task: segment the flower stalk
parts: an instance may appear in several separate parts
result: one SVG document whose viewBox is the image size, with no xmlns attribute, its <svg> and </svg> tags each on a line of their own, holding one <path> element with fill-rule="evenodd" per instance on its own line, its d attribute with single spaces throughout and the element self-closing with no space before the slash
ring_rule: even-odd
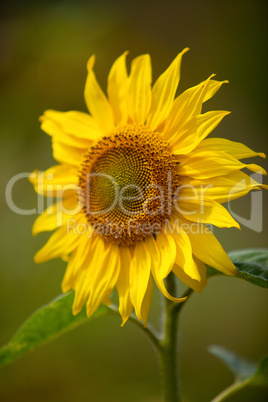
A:
<svg viewBox="0 0 268 402">
<path fill-rule="evenodd" d="M 165 316 L 163 334 L 159 344 L 158 352 L 159 352 L 160 371 L 161 375 L 163 395 L 165 402 L 181 402 L 181 395 L 179 375 L 179 352 L 178 348 L 179 330 L 179 313 L 184 305 L 186 303 L 175 303 L 165 297 Z M 175 277 L 171 273 L 166 280 L 166 286 L 169 293 L 176 296 L 176 290 Z M 190 296 L 194 290 L 188 288 L 183 296 Z"/>
<path fill-rule="evenodd" d="M 164 329 L 161 341 L 160 340 L 159 355 L 162 385 L 163 393 L 165 402 L 181 402 L 179 385 L 178 362 L 178 322 L 179 316 L 175 309 L 175 303 L 165 297 L 165 314 Z M 170 294 L 176 294 L 176 289 L 174 276 L 170 274 L 166 281 L 166 285 L 167 289 Z"/>
<path fill-rule="evenodd" d="M 154 345 L 157 350 L 159 359 L 160 372 L 164 402 L 181 402 L 179 375 L 179 358 L 178 343 L 179 333 L 178 329 L 179 319 L 179 314 L 188 299 L 193 292 L 192 288 L 187 288 L 182 297 L 187 297 L 186 301 L 182 303 L 175 303 L 169 299 L 165 298 L 163 331 L 161 335 L 156 332 L 149 323 L 146 329 L 143 325 L 134 315 L 130 315 L 129 320 L 143 331 Z M 166 287 L 169 293 L 176 296 L 176 290 L 175 277 L 171 273 L 166 280 Z M 114 313 L 118 314 L 118 310 L 117 307 L 111 307 Z"/>
</svg>

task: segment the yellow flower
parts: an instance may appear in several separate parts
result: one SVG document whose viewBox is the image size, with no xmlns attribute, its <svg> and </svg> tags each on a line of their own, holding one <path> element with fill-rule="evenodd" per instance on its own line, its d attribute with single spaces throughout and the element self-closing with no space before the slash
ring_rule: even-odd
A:
<svg viewBox="0 0 268 402">
<path fill-rule="evenodd" d="M 95 57 L 91 57 L 88 62 L 88 74 L 85 87 L 85 100 L 90 114 L 75 111 L 63 112 L 47 110 L 41 118 L 42 129 L 52 137 L 53 155 L 58 164 L 43 172 L 34 172 L 29 176 L 38 194 L 59 198 L 34 222 L 33 233 L 55 230 L 45 246 L 36 255 L 34 260 L 38 263 L 59 257 L 69 262 L 62 284 L 63 291 L 76 290 L 72 313 L 77 314 L 86 302 L 89 317 L 101 303 L 109 303 L 111 293 L 116 286 L 119 298 L 119 311 L 125 324 L 134 306 L 137 317 L 146 324 L 151 302 L 153 287 L 152 276 L 163 294 L 175 302 L 182 302 L 183 298 L 178 299 L 168 293 L 163 280 L 173 271 L 176 276 L 194 290 L 201 293 L 206 283 L 206 263 L 227 275 L 236 275 L 236 268 L 206 224 L 211 224 L 220 227 L 240 227 L 221 203 L 246 195 L 251 189 L 260 189 L 261 185 L 248 176 L 242 169 L 265 173 L 259 166 L 241 163 L 240 159 L 265 155 L 255 153 L 243 144 L 220 138 L 206 138 L 229 112 L 216 110 L 201 114 L 202 105 L 216 93 L 224 82 L 214 81 L 213 76 L 175 97 L 180 78 L 180 68 L 182 56 L 189 49 L 184 49 L 151 88 L 151 63 L 149 54 L 139 56 L 132 61 L 129 76 L 126 67 L 126 53 L 120 56 L 113 65 L 108 77 L 107 98 L 98 84 L 93 69 Z"/>
</svg>

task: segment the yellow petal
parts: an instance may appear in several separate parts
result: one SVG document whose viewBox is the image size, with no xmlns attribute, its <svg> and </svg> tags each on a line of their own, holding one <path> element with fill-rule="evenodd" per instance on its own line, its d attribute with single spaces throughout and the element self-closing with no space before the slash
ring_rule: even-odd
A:
<svg viewBox="0 0 268 402">
<path fill-rule="evenodd" d="M 192 249 L 190 241 L 186 233 L 181 229 L 178 233 L 175 229 L 172 235 L 174 239 L 176 246 L 176 257 L 175 261 L 178 266 L 182 268 L 187 275 L 191 278 L 199 282 L 201 279 L 200 274 L 193 260 L 192 253 Z"/>
<path fill-rule="evenodd" d="M 200 275 L 200 279 L 199 281 L 192 278 L 187 274 L 185 270 L 176 264 L 174 266 L 173 271 L 176 276 L 184 283 L 198 293 L 202 293 L 204 288 L 207 284 L 207 279 L 206 277 L 207 273 L 207 269 L 205 264 L 199 260 L 193 257 L 194 264 L 191 266 L 195 266 L 195 270 L 199 270 L 198 271 Z"/>
<path fill-rule="evenodd" d="M 46 231 L 51 231 L 66 224 L 69 219 L 76 219 L 80 216 L 78 214 L 81 208 L 77 201 L 76 197 L 68 197 L 67 199 L 63 199 L 49 206 L 42 214 L 38 216 L 34 223 L 32 230 L 32 234 L 35 235 L 41 232 Z"/>
<path fill-rule="evenodd" d="M 99 130 L 96 124 L 90 116 L 84 113 L 74 112 L 66 112 L 66 113 L 49 110 L 40 117 L 41 123 L 41 128 L 52 137 L 52 141 L 53 157 L 59 162 L 77 166 L 81 164 L 83 156 L 92 145 L 92 140 L 99 138 L 101 134 L 100 128 Z M 83 137 L 83 133 L 87 130 L 88 135 Z M 85 128 L 87 122 L 89 126 Z"/>
<path fill-rule="evenodd" d="M 42 129 L 50 135 L 57 135 L 63 137 L 67 137 L 67 141 L 71 141 L 73 136 L 78 143 L 78 147 L 83 148 L 86 144 L 99 139 L 103 134 L 102 130 L 100 128 L 97 123 L 89 114 L 77 111 L 73 111 L 63 112 L 52 110 L 47 110 L 44 114 L 40 119 L 42 123 Z M 49 126 L 48 123 L 54 123 L 54 125 Z M 59 128 L 57 133 L 56 128 Z M 62 143 L 65 140 L 62 138 Z"/>
<path fill-rule="evenodd" d="M 202 109 L 202 104 L 209 99 L 219 90 L 223 83 L 228 83 L 228 81 L 217 81 L 211 79 L 212 75 L 207 80 L 202 82 L 196 86 L 188 89 L 175 99 L 171 110 L 166 120 L 164 130 L 163 128 L 163 133 L 167 140 L 172 138 L 182 125 L 194 115 L 200 114 Z"/>
<path fill-rule="evenodd" d="M 139 124 L 144 124 L 148 114 L 151 104 L 151 83 L 152 77 L 151 66 L 151 62 L 149 54 L 145 54 L 138 57 L 133 60 L 131 64 L 131 70 L 129 79 L 128 98 L 128 104 L 129 116 L 132 122 Z"/>
<path fill-rule="evenodd" d="M 177 250 L 176 253 L 176 263 L 173 268 L 173 271 L 178 278 L 188 286 L 195 290 L 197 293 L 202 293 L 203 288 L 207 285 L 206 272 L 206 268 L 204 264 L 193 256 L 191 243 L 189 238 L 183 229 L 176 230 L 176 226 L 173 221 L 174 226 L 173 237 L 175 241 Z"/>
<path fill-rule="evenodd" d="M 41 195 L 53 197 L 54 196 L 58 198 L 63 197 L 75 196 L 78 184 L 78 171 L 75 167 L 67 165 L 56 165 L 43 172 L 36 170 L 32 172 L 29 176 L 29 180 L 33 185 L 36 192 Z"/>
<path fill-rule="evenodd" d="M 221 87 L 224 83 L 229 83 L 229 81 L 228 80 L 220 81 L 214 80 L 210 80 L 207 88 L 203 102 L 205 102 L 214 96 L 214 95 Z M 204 81 L 203 84 L 205 83 Z"/>
<path fill-rule="evenodd" d="M 152 130 L 156 129 L 166 118 L 168 115 L 172 106 L 174 98 L 180 79 L 180 70 L 182 55 L 190 49 L 186 48 L 178 55 L 168 68 L 157 80 L 153 87 L 152 92 L 152 104 L 150 112 L 148 117 L 147 124 Z"/>
<path fill-rule="evenodd" d="M 168 232 L 164 233 L 165 232 L 161 232 L 157 235 L 156 240 L 156 245 L 159 251 L 160 255 L 161 264 L 160 264 L 158 276 L 162 279 L 163 279 L 167 277 L 171 271 L 175 262 L 176 254 L 176 246 L 173 238 Z"/>
<path fill-rule="evenodd" d="M 206 150 L 215 151 L 221 151 L 225 152 L 238 159 L 242 159 L 247 158 L 258 156 L 265 158 L 265 153 L 259 153 L 255 152 L 242 143 L 231 141 L 227 139 L 221 138 L 207 138 L 200 143 L 196 149 L 196 151 Z"/>
<path fill-rule="evenodd" d="M 79 235 L 74 232 L 73 230 L 67 231 L 67 227 L 63 226 L 55 231 L 51 236 L 48 241 L 35 255 L 34 259 L 36 263 L 41 263 L 47 261 L 51 259 L 58 258 L 67 254 L 73 251 L 77 246 L 79 242 Z"/>
<path fill-rule="evenodd" d="M 216 238 L 210 231 L 207 227 L 201 224 L 187 222 L 185 219 L 183 222 L 183 230 L 185 230 L 190 240 L 192 247 L 193 254 L 200 260 L 227 275 L 236 275 L 237 271 L 236 268 L 224 250 L 219 242 Z"/>
<path fill-rule="evenodd" d="M 85 256 L 81 255 L 83 258 L 76 263 L 80 265 L 78 268 L 78 272 L 75 278 L 74 283 L 75 297 L 73 305 L 73 314 L 76 315 L 81 309 L 87 299 L 87 315 L 89 316 L 94 313 L 102 301 L 106 303 L 117 279 L 120 266 L 118 263 L 118 248 L 115 244 L 110 247 L 106 247 L 105 242 L 99 236 L 94 236 L 90 239 L 88 248 L 85 252 Z M 75 258 L 78 259 L 78 254 Z M 102 258 L 100 261 L 100 254 Z"/>
<path fill-rule="evenodd" d="M 148 326 L 147 325 L 148 317 L 151 305 L 153 292 L 153 283 L 151 275 L 150 275 L 148 283 L 148 285 L 143 301 L 141 309 L 141 318 L 144 323 L 144 327 Z"/>
<path fill-rule="evenodd" d="M 244 164 L 244 167 L 255 173 L 257 173 L 261 175 L 267 175 L 267 173 L 261 166 L 254 164 Z"/>
<path fill-rule="evenodd" d="M 123 247 L 123 246 L 119 248 L 120 253 L 121 265 L 120 263 L 121 268 L 116 285 L 118 293 L 119 301 L 119 312 L 122 318 L 122 327 L 129 317 L 133 309 L 133 306 L 130 299 L 130 294 L 129 273 L 131 261 L 131 255 L 128 247 Z"/>
<path fill-rule="evenodd" d="M 254 189 L 259 190 L 262 188 L 266 188 L 266 186 L 254 180 L 242 171 L 237 171 L 222 177 L 214 177 L 207 179 L 197 180 L 186 177 L 181 179 L 182 182 L 180 194 L 182 193 L 184 197 L 191 197 L 196 194 L 200 197 L 205 197 L 213 199 L 220 203 L 222 203 L 239 198 L 245 195 L 250 191 Z"/>
<path fill-rule="evenodd" d="M 109 101 L 114 113 L 115 123 L 123 125 L 127 123 L 128 112 L 127 107 L 127 98 L 128 80 L 128 76 L 126 66 L 126 57 L 129 52 L 124 52 L 114 63 L 110 71 L 108 78 L 108 87 L 107 89 Z"/>
<path fill-rule="evenodd" d="M 231 112 L 223 111 L 211 111 L 206 113 L 195 116 L 186 123 L 173 137 L 170 141 L 170 144 L 172 148 L 172 153 L 176 155 L 184 154 L 188 153 L 192 151 L 199 145 L 201 141 L 205 138 L 215 129 L 225 116 Z M 212 151 L 208 148 L 207 150 Z"/>
<path fill-rule="evenodd" d="M 62 255 L 60 258 L 63 260 L 61 261 L 68 262 L 70 258 L 70 256 L 66 254 L 67 255 Z"/>
<path fill-rule="evenodd" d="M 95 61 L 95 56 L 92 56 L 89 60 L 87 65 L 88 73 L 85 88 L 85 99 L 88 109 L 93 117 L 102 129 L 110 131 L 114 128 L 114 121 L 112 109 L 106 97 L 100 87 L 96 79 L 93 69 Z"/>
<path fill-rule="evenodd" d="M 165 297 L 175 302 L 180 302 L 184 301 L 187 297 L 181 298 L 177 298 L 169 294 L 165 286 L 164 280 L 167 277 L 162 275 L 169 274 L 172 269 L 174 265 L 175 259 L 174 253 L 175 253 L 174 249 L 175 243 L 171 241 L 171 256 L 168 255 L 170 248 L 164 247 L 163 250 L 161 246 L 162 254 L 160 251 L 152 235 L 151 237 L 146 238 L 144 242 L 152 257 L 152 263 L 151 268 L 154 279 L 158 287 Z"/>
<path fill-rule="evenodd" d="M 92 143 L 90 140 L 80 139 L 82 138 L 77 138 L 74 136 L 66 134 L 62 129 L 55 121 L 45 118 L 42 121 L 41 125 L 41 129 L 48 134 L 53 137 L 54 143 L 59 142 L 70 147 L 72 147 L 82 149 L 84 150 L 89 149 Z"/>
<path fill-rule="evenodd" d="M 87 313 L 88 317 L 94 313 L 97 309 L 103 300 L 107 300 L 107 295 L 111 294 L 112 291 L 117 281 L 120 269 L 119 247 L 115 244 L 106 244 L 105 247 L 104 253 L 95 253 L 92 258 L 87 269 L 87 273 L 86 282 L 88 286 L 89 290 L 89 298 L 87 302 Z M 94 255 L 96 255 L 96 259 L 94 259 Z"/>
<path fill-rule="evenodd" d="M 247 166 L 231 156 L 219 151 L 215 152 L 203 151 L 197 152 L 193 151 L 192 154 L 188 155 L 188 158 L 182 161 L 179 165 L 177 169 L 178 174 L 184 176 L 189 176 L 195 178 L 205 179 L 220 176 L 226 175 L 235 171 L 243 168 Z"/>
<path fill-rule="evenodd" d="M 179 96 L 175 100 L 168 116 L 167 117 L 163 131 L 163 135 L 168 142 L 170 142 L 174 136 L 178 137 L 181 130 L 185 123 L 193 117 L 200 114 L 202 109 L 202 104 L 208 88 L 210 82 L 211 76 L 205 81 L 196 86 L 185 91 Z"/>
<path fill-rule="evenodd" d="M 96 236 L 92 236 L 89 240 L 87 247 L 85 247 L 85 242 L 81 240 L 80 250 L 76 253 L 72 253 L 70 261 L 74 263 L 69 267 L 68 265 L 68 274 L 66 270 L 66 278 L 61 287 L 67 286 L 68 280 L 67 276 L 69 276 L 69 283 L 72 283 L 72 287 L 75 291 L 75 296 L 72 309 L 74 315 L 77 315 L 81 310 L 83 306 L 86 302 L 89 296 L 90 289 L 89 284 L 88 268 L 92 263 L 96 262 L 97 257 L 96 252 L 101 250 L 103 255 L 104 245 L 101 239 Z M 80 253 L 84 250 L 84 254 Z M 73 255 L 74 257 L 72 261 Z"/>
<path fill-rule="evenodd" d="M 148 283 L 150 275 L 151 263 L 151 257 L 146 247 L 145 246 L 144 242 L 136 242 L 135 247 L 134 254 L 131 261 L 129 281 L 130 281 L 130 295 L 131 301 L 135 309 L 135 312 L 138 318 L 138 319 L 142 320 L 141 313 L 142 304 L 144 299 L 145 294 L 148 287 Z"/>
<path fill-rule="evenodd" d="M 240 225 L 239 225 L 225 208 L 216 201 L 197 197 L 188 198 L 187 196 L 184 200 L 183 190 L 180 194 L 180 200 L 179 200 L 177 212 L 184 216 L 184 217 L 190 221 L 202 223 L 208 223 L 222 228 L 227 227 L 235 227 L 240 229 Z"/>
<path fill-rule="evenodd" d="M 53 156 L 56 161 L 63 164 L 67 164 L 72 165 L 78 167 L 80 166 L 84 158 L 84 156 L 88 149 L 86 148 L 76 148 L 72 146 L 65 144 L 57 139 L 59 138 L 55 136 L 53 137 L 52 138 L 52 142 Z"/>
<path fill-rule="evenodd" d="M 192 247 L 189 238 L 185 232 L 181 228 L 179 232 L 175 230 L 172 234 L 176 244 L 176 261 L 177 267 L 173 268 L 173 272 L 181 279 L 184 278 L 183 282 L 190 286 L 195 290 L 200 291 L 200 288 L 202 288 L 201 281 L 204 288 L 205 282 L 203 276 L 202 279 L 198 268 L 193 258 L 192 251 Z"/>
<path fill-rule="evenodd" d="M 111 297 L 110 290 L 109 290 L 108 294 L 103 296 L 102 303 L 107 306 L 110 306 L 112 303 Z"/>
<path fill-rule="evenodd" d="M 95 235 L 90 236 L 90 229 L 88 230 L 89 236 L 80 236 L 79 242 L 76 249 L 72 253 L 69 259 L 67 268 L 61 286 L 64 293 L 71 289 L 75 289 L 75 285 L 78 281 L 78 278 L 84 277 L 86 273 L 86 269 L 88 264 L 88 261 L 91 257 L 92 252 L 95 246 L 97 240 Z M 77 304 L 74 309 L 77 314 L 81 310 L 77 308 Z M 86 299 L 85 299 L 81 306 L 85 303 Z"/>
</svg>

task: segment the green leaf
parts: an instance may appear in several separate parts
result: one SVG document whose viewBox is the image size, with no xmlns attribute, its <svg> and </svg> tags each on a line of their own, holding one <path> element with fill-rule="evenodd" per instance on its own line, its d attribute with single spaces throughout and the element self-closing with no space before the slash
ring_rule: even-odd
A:
<svg viewBox="0 0 268 402">
<path fill-rule="evenodd" d="M 246 250 L 239 250 L 231 252 L 229 255 L 234 264 L 238 270 L 237 277 L 245 280 L 251 283 L 264 288 L 268 288 L 268 249 L 250 249 Z M 225 275 L 211 267 L 208 267 L 207 274 L 208 278 L 219 275 Z"/>
<path fill-rule="evenodd" d="M 265 356 L 260 362 L 258 366 L 257 370 L 255 374 L 252 378 L 251 381 L 251 385 L 256 385 L 267 386 L 268 388 L 268 356 Z"/>
<path fill-rule="evenodd" d="M 232 395 L 238 392 L 242 389 L 248 386 L 268 386 L 268 356 L 265 357 L 258 363 L 251 362 L 243 357 L 238 355 L 222 346 L 217 345 L 213 345 L 209 347 L 209 352 L 218 357 L 229 369 L 233 373 L 235 377 L 234 383 L 214 398 L 212 402 L 220 402 L 227 399 Z"/>
<path fill-rule="evenodd" d="M 229 257 L 233 260 L 231 261 L 239 262 L 243 262 L 259 264 L 263 266 L 268 267 L 268 249 L 258 248 L 254 248 L 256 249 L 250 249 L 236 250 L 229 253 Z"/>
<path fill-rule="evenodd" d="M 33 350 L 37 347 L 55 338 L 73 328 L 94 318 L 109 314 L 115 314 L 115 309 L 102 305 L 99 308 L 90 318 L 87 318 L 85 308 L 75 317 L 72 313 L 72 307 L 74 296 L 73 292 L 65 295 L 61 295 L 39 309 L 25 321 L 7 345 L 4 346 L 0 351 L 0 367 L 7 365 L 26 353 Z"/>
<path fill-rule="evenodd" d="M 257 364 L 249 361 L 243 357 L 242 357 L 222 346 L 218 345 L 211 345 L 208 350 L 212 354 L 219 358 L 229 369 L 233 373 L 235 377 L 235 381 L 242 381 L 254 375 L 257 369 Z"/>
</svg>

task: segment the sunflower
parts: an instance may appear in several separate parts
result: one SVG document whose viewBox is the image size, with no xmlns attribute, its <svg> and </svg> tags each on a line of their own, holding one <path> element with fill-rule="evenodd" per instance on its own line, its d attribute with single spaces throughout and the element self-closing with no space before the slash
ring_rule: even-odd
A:
<svg viewBox="0 0 268 402">
<path fill-rule="evenodd" d="M 35 261 L 39 263 L 60 257 L 69 263 L 62 283 L 63 293 L 73 289 L 75 293 L 72 313 L 77 314 L 86 302 L 88 316 L 95 312 L 101 303 L 109 303 L 112 291 L 116 287 L 119 299 L 119 309 L 124 325 L 134 307 L 137 318 L 146 324 L 153 292 L 153 279 L 162 293 L 174 302 L 181 302 L 185 299 L 169 294 L 165 286 L 165 279 L 172 271 L 182 281 L 200 294 L 206 285 L 206 263 L 227 275 L 236 275 L 236 268 L 208 227 L 208 224 L 224 227 L 239 227 L 239 225 L 221 204 L 244 195 L 253 189 L 259 189 L 263 186 L 241 170 L 245 168 L 253 172 L 266 173 L 258 165 L 241 163 L 241 159 L 265 154 L 254 152 L 243 144 L 220 138 L 206 138 L 229 112 L 219 110 L 201 113 L 203 103 L 210 99 L 226 81 L 216 81 L 213 76 L 175 97 L 180 78 L 181 57 L 189 49 L 184 49 L 151 87 L 151 63 L 149 54 L 139 56 L 132 61 L 129 75 L 126 66 L 127 51 L 115 61 L 108 76 L 107 97 L 102 91 L 93 72 L 95 57 L 90 58 L 87 65 L 88 72 L 84 96 L 89 113 L 75 111 L 61 112 L 48 109 L 41 118 L 41 128 L 52 137 L 53 157 L 59 163 L 44 172 L 33 171 L 30 176 L 30 180 L 39 194 L 56 199 L 34 223 L 33 234 L 55 230 L 46 244 L 35 256 Z"/>
</svg>

